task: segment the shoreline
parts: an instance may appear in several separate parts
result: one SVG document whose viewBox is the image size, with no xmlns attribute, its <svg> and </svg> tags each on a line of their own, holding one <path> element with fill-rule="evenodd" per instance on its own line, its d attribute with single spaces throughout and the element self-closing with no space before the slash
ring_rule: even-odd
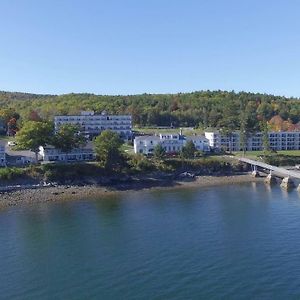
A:
<svg viewBox="0 0 300 300">
<path fill-rule="evenodd" d="M 221 176 L 199 176 L 194 180 L 190 181 L 180 180 L 173 180 L 149 181 L 126 184 L 122 184 L 114 186 L 101 186 L 97 185 L 75 186 L 65 186 L 49 187 L 30 189 L 18 190 L 7 192 L 0 194 L 0 209 L 20 205 L 29 205 L 49 202 L 70 201 L 81 200 L 85 199 L 90 200 L 96 199 L 102 197 L 132 192 L 136 192 L 158 190 L 169 190 L 186 189 L 216 186 L 256 182 L 263 182 L 264 177 L 253 178 L 250 173 L 244 173 L 244 174 Z"/>
</svg>

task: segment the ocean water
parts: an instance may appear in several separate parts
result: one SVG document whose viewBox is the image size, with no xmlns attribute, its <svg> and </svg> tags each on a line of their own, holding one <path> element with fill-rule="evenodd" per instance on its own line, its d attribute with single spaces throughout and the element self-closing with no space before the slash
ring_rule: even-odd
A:
<svg viewBox="0 0 300 300">
<path fill-rule="evenodd" d="M 300 198 L 297 191 L 285 192 L 278 187 L 268 188 L 263 184 L 248 184 L 192 189 L 186 190 L 134 192 L 92 201 L 87 200 L 59 203 L 53 203 L 22 207 L 14 207 L 0 212 L 0 299 L 300 299 Z"/>
</svg>

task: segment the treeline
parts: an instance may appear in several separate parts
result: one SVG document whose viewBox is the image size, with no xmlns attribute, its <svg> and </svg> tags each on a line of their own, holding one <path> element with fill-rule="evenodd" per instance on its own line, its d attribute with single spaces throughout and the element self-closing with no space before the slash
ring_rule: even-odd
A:
<svg viewBox="0 0 300 300">
<path fill-rule="evenodd" d="M 113 114 L 132 114 L 133 118 L 133 122 L 135 126 L 190 126 L 202 128 L 212 127 L 215 128 L 226 127 L 229 123 L 234 128 L 239 129 L 241 125 L 241 120 L 246 118 L 248 123 L 246 127 L 251 127 L 255 130 L 261 120 L 269 121 L 273 117 L 278 115 L 283 119 L 295 124 L 300 121 L 300 102 L 298 98 L 289 98 L 264 94 L 259 94 L 242 92 L 238 93 L 223 91 L 199 91 L 201 92 L 170 94 L 146 94 L 127 96 L 102 96 L 91 94 L 40 95 L 17 93 L 0 92 L 0 101 L 1 109 L 8 108 L 20 114 L 20 124 L 25 120 L 29 120 L 34 115 L 46 120 L 51 120 L 54 115 L 65 114 L 77 114 L 82 110 L 93 110 L 98 113 L 104 110 Z"/>
</svg>

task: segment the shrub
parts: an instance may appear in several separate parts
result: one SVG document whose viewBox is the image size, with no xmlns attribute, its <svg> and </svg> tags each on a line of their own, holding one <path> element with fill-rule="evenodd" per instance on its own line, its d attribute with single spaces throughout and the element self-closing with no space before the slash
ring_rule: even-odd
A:
<svg viewBox="0 0 300 300">
<path fill-rule="evenodd" d="M 9 180 L 17 178 L 25 174 L 25 169 L 17 168 L 13 167 L 11 168 L 1 168 L 0 171 L 0 179 L 3 180 Z"/>
<path fill-rule="evenodd" d="M 140 154 L 136 154 L 131 156 L 129 161 L 128 162 L 129 167 L 133 169 L 135 171 L 150 171 L 155 169 L 155 166 L 150 159 L 148 159 L 144 156 Z"/>
</svg>

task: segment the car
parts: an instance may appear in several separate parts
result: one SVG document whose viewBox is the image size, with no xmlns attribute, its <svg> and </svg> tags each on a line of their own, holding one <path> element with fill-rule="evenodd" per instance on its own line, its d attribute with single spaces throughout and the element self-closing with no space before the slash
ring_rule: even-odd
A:
<svg viewBox="0 0 300 300">
<path fill-rule="evenodd" d="M 8 144 L 8 146 L 16 146 L 16 142 L 12 141 L 9 141 Z"/>
</svg>

